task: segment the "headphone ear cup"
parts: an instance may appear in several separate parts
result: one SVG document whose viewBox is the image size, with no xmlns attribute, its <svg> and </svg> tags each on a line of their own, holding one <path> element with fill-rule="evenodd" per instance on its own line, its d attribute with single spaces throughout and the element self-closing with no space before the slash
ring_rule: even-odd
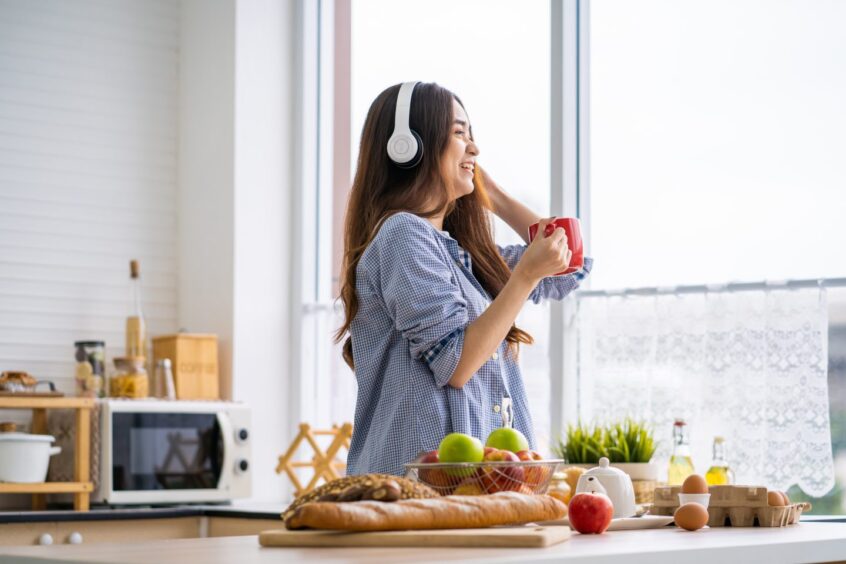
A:
<svg viewBox="0 0 846 564">
<path fill-rule="evenodd" d="M 416 141 L 417 145 L 417 150 L 414 156 L 408 161 L 404 163 L 400 163 L 393 161 L 396 166 L 405 169 L 410 169 L 416 167 L 422 160 L 424 149 L 422 139 L 416 131 L 410 129 L 409 131 Z"/>
</svg>

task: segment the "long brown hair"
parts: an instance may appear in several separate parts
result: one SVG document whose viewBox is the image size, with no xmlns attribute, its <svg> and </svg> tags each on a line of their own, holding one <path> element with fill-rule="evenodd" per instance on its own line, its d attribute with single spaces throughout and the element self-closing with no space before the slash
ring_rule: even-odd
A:
<svg viewBox="0 0 846 564">
<path fill-rule="evenodd" d="M 471 255 L 473 274 L 494 299 L 512 274 L 494 244 L 489 213 L 490 204 L 478 175 L 474 175 L 474 192 L 450 202 L 450 188 L 439 167 L 441 156 L 448 146 L 453 125 L 453 99 L 463 106 L 457 96 L 435 83 L 418 83 L 414 90 L 409 120 L 411 128 L 420 135 L 424 148 L 422 160 L 414 169 L 402 169 L 391 162 L 386 151 L 388 140 L 394 128 L 396 103 L 400 85 L 389 87 L 376 98 L 369 109 L 362 132 L 357 167 L 347 206 L 344 233 L 344 251 L 340 289 L 340 297 L 345 309 L 345 322 L 335 335 L 339 342 L 348 332 L 358 310 L 358 298 L 356 294 L 356 268 L 363 253 L 376 234 L 383 220 L 403 210 L 427 218 L 445 211 L 444 228 Z M 532 344 L 533 338 L 513 324 L 506 337 L 510 349 L 516 354 L 520 343 Z M 354 368 L 351 337 L 347 337 L 343 347 L 343 356 L 349 366 Z"/>
</svg>

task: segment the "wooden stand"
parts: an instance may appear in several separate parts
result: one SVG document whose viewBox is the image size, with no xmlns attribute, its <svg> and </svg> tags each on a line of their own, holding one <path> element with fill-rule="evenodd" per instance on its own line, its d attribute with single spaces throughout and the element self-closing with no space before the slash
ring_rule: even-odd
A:
<svg viewBox="0 0 846 564">
<path fill-rule="evenodd" d="M 300 431 L 284 455 L 280 456 L 276 471 L 277 475 L 284 470 L 292 482 L 295 488 L 295 494 L 299 496 L 310 491 L 316 487 L 321 478 L 328 482 L 341 477 L 336 469 L 346 469 L 346 464 L 336 459 L 336 455 L 342 446 L 349 450 L 352 431 L 352 423 L 345 423 L 341 426 L 333 425 L 332 430 L 312 430 L 308 423 L 300 423 Z M 315 453 L 310 462 L 299 462 L 291 460 L 296 453 L 297 449 L 304 440 L 311 446 Z M 314 467 L 314 475 L 304 488 L 296 474 L 295 468 Z M 322 449 L 314 436 L 329 435 L 334 437 L 326 451 Z"/>
<path fill-rule="evenodd" d="M 20 397 L 1 396 L 0 401 L 0 408 L 19 409 L 32 409 L 31 431 L 35 434 L 47 434 L 47 409 L 66 408 L 76 409 L 76 420 L 77 430 L 75 442 L 74 482 L 14 483 L 0 483 L 0 493 L 32 493 L 32 504 L 34 510 L 42 510 L 46 508 L 46 493 L 74 493 L 74 510 L 86 512 L 89 508 L 89 497 L 93 487 L 90 477 L 89 459 L 90 455 L 90 415 L 96 401 L 92 398 Z"/>
</svg>

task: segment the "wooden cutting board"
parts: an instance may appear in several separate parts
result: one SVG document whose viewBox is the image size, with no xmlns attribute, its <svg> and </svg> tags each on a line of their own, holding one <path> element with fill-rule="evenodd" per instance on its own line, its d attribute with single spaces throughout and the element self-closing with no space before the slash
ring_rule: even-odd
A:
<svg viewBox="0 0 846 564">
<path fill-rule="evenodd" d="M 569 527 L 553 526 L 528 526 L 526 527 L 501 527 L 469 529 L 417 530 L 374 532 L 357 532 L 312 530 L 292 531 L 284 529 L 262 531 L 259 536 L 259 543 L 266 547 L 395 547 L 505 547 L 538 548 L 551 546 L 567 540 L 571 533 Z"/>
</svg>

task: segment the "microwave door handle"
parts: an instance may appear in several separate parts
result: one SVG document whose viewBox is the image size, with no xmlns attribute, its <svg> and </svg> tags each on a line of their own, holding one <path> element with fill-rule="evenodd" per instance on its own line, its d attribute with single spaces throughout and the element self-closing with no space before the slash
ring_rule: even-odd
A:
<svg viewBox="0 0 846 564">
<path fill-rule="evenodd" d="M 223 446 L 224 452 L 222 465 L 223 465 L 218 489 L 222 489 L 232 483 L 232 479 L 234 472 L 234 466 L 233 453 L 235 448 L 233 427 L 228 413 L 224 412 L 217 412 L 217 419 L 223 439 Z"/>
</svg>

